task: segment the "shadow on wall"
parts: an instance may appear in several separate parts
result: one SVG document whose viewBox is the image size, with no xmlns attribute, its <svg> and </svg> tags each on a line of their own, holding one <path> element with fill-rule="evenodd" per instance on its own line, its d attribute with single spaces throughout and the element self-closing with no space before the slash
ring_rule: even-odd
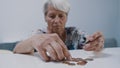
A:
<svg viewBox="0 0 120 68">
<path fill-rule="evenodd" d="M 105 39 L 104 47 L 106 48 L 111 47 L 117 47 L 117 42 L 115 38 L 109 38 Z M 18 42 L 14 42 L 10 43 L 0 43 L 0 49 L 12 50 L 10 51 L 12 51 L 15 46 Z"/>
<path fill-rule="evenodd" d="M 104 46 L 105 48 L 112 47 L 117 47 L 117 40 L 114 38 L 106 38 L 105 41 Z"/>
</svg>

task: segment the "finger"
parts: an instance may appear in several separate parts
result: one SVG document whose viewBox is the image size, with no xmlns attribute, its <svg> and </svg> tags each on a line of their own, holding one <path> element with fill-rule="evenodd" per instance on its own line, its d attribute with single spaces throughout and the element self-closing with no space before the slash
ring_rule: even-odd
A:
<svg viewBox="0 0 120 68">
<path fill-rule="evenodd" d="M 99 47 L 97 45 L 99 44 L 98 40 L 93 40 L 95 41 L 92 41 L 88 43 L 84 46 L 84 49 L 88 51 L 92 51 L 97 47 Z"/>
<path fill-rule="evenodd" d="M 65 58 L 65 57 L 63 53 L 63 50 L 61 46 L 59 46 L 61 45 L 56 42 L 54 41 L 50 43 L 53 48 L 55 51 L 57 55 L 57 57 L 58 59 L 56 60 L 61 60 Z"/>
<path fill-rule="evenodd" d="M 87 45 L 83 46 L 83 49 L 87 51 L 92 51 L 96 48 L 95 47 L 91 47 L 91 45 L 89 44 L 85 44 Z"/>
<path fill-rule="evenodd" d="M 98 47 L 96 48 L 97 50 L 98 51 L 103 49 L 104 45 L 104 39 L 102 35 L 98 40 Z"/>
<path fill-rule="evenodd" d="M 62 40 L 61 40 L 57 34 L 54 34 L 53 37 L 56 41 L 57 42 L 59 43 L 63 50 L 63 53 L 66 58 L 67 59 L 71 59 L 71 56 L 66 46 Z"/>
<path fill-rule="evenodd" d="M 98 47 L 97 43 L 98 45 L 99 43 L 99 42 L 103 40 L 102 36 L 98 35 L 99 32 L 93 35 L 94 37 L 94 39 L 93 40 L 88 42 L 89 44 L 90 42 L 91 47 Z M 89 38 L 90 38 L 90 37 L 89 36 Z"/>
<path fill-rule="evenodd" d="M 104 43 L 103 42 L 99 42 L 98 47 L 94 50 L 97 51 L 101 51 L 103 49 L 104 45 Z"/>
<path fill-rule="evenodd" d="M 94 48 L 95 46 L 94 51 L 98 51 L 102 50 L 104 44 L 104 40 L 103 36 L 100 36 L 100 37 L 91 43 L 92 46 L 93 44 Z"/>
<path fill-rule="evenodd" d="M 97 47 L 97 44 L 99 44 L 99 40 L 97 39 L 91 42 L 88 43 L 90 43 L 90 47 Z"/>
<path fill-rule="evenodd" d="M 93 39 L 93 40 L 98 39 L 101 35 L 102 37 L 102 33 L 101 32 L 97 32 L 92 35 Z"/>
<path fill-rule="evenodd" d="M 94 40 L 93 36 L 88 36 L 87 39 L 87 41 L 93 41 Z"/>
<path fill-rule="evenodd" d="M 47 62 L 48 61 L 50 61 L 50 59 L 48 55 L 47 55 L 45 50 L 43 50 L 37 49 L 38 52 L 40 56 L 43 60 Z"/>
<path fill-rule="evenodd" d="M 55 40 L 59 43 L 63 50 L 64 55 L 66 58 L 67 59 L 71 59 L 72 58 L 71 55 L 68 50 L 66 46 L 62 40 L 57 36 L 57 40 Z"/>
<path fill-rule="evenodd" d="M 51 60 L 55 60 L 54 61 L 58 59 L 57 56 L 56 52 L 52 46 L 50 45 L 52 44 L 50 44 L 45 47 L 45 48 L 49 55 L 47 56 L 50 56 Z"/>
<path fill-rule="evenodd" d="M 100 37 L 99 38 L 99 42 L 102 42 L 104 45 L 104 37 L 102 36 Z"/>
<path fill-rule="evenodd" d="M 44 49 L 48 52 L 47 57 L 49 53 L 50 60 L 57 60 L 57 55 L 54 49 L 51 45 L 50 43 L 54 40 L 51 38 L 47 38 L 46 41 L 43 42 L 43 45 L 44 46 L 40 47 Z"/>
</svg>

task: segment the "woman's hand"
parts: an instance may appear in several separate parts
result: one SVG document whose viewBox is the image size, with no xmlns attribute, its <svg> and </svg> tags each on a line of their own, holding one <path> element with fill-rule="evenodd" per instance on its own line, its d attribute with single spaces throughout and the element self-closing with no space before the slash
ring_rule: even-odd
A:
<svg viewBox="0 0 120 68">
<path fill-rule="evenodd" d="M 84 50 L 89 51 L 97 51 L 97 52 L 102 50 L 104 46 L 104 38 L 101 32 L 97 32 L 95 33 L 91 36 L 89 36 L 87 37 L 88 43 L 86 43 L 86 44 L 83 48 Z"/>
<path fill-rule="evenodd" d="M 32 46 L 36 49 L 43 60 L 47 61 L 51 60 L 55 61 L 59 61 L 65 59 L 65 58 L 70 59 L 71 57 L 71 56 L 66 46 L 62 40 L 61 40 L 57 34 L 39 34 L 41 35 L 36 35 L 31 38 L 32 40 Z M 47 51 L 49 54 L 49 55 L 46 53 Z"/>
</svg>

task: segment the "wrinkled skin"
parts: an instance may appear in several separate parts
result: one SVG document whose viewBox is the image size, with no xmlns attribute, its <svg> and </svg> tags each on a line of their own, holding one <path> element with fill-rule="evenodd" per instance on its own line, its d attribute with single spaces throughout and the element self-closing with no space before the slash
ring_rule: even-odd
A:
<svg viewBox="0 0 120 68">
<path fill-rule="evenodd" d="M 92 35 L 87 37 L 87 40 L 91 41 L 87 43 L 83 48 L 84 50 L 89 51 L 94 51 L 98 52 L 102 50 L 104 46 L 104 38 L 101 32 L 96 32 Z"/>
</svg>

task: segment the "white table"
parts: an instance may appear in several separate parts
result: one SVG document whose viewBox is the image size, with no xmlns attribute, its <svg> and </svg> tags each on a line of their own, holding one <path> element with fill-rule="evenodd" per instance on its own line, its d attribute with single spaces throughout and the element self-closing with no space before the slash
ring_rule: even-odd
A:
<svg viewBox="0 0 120 68">
<path fill-rule="evenodd" d="M 0 54 L 0 68 L 120 68 L 120 48 L 108 48 L 104 49 L 102 53 L 98 56 L 96 57 L 91 53 L 93 52 L 88 52 L 81 50 L 71 50 L 70 52 L 73 57 L 76 57 L 87 58 L 91 56 L 95 59 L 93 61 L 89 61 L 85 66 L 76 65 L 74 66 L 70 66 L 65 64 L 52 62 L 47 62 L 47 63 L 41 60 L 39 56 L 38 57 L 38 53 L 34 53 L 36 54 L 33 56 L 19 54 L 15 54 L 9 53 L 10 54 L 4 53 L 6 54 Z"/>
</svg>

